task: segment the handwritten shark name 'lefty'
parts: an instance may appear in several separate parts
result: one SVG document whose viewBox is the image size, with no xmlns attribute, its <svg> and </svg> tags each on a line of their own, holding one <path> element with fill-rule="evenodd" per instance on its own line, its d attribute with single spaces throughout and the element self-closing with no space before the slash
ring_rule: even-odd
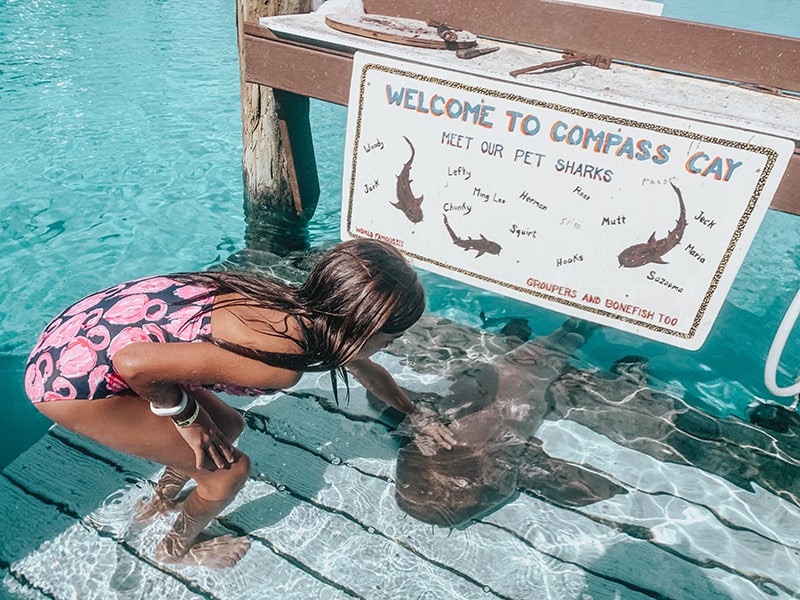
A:
<svg viewBox="0 0 800 600">
<path fill-rule="evenodd" d="M 466 251 L 471 250 L 477 250 L 476 258 L 486 254 L 500 255 L 502 248 L 498 243 L 487 239 L 482 233 L 480 239 L 470 238 L 462 238 L 458 237 L 450 226 L 446 215 L 443 215 L 444 220 L 444 224 L 455 245 L 461 247 Z"/>
<path fill-rule="evenodd" d="M 663 259 L 664 255 L 679 244 L 683 236 L 687 223 L 685 206 L 680 189 L 670 181 L 670 184 L 677 194 L 680 207 L 680 212 L 675 228 L 669 232 L 664 238 L 656 239 L 654 231 L 647 242 L 633 245 L 623 250 L 618 256 L 620 267 L 633 268 L 642 266 L 649 263 L 668 264 Z"/>
<path fill-rule="evenodd" d="M 416 198 L 411 190 L 411 185 L 410 172 L 415 155 L 415 150 L 413 145 L 407 137 L 403 136 L 411 149 L 411 155 L 408 161 L 404 165 L 400 173 L 397 177 L 397 183 L 396 190 L 397 202 L 393 202 L 392 205 L 402 211 L 405 216 L 413 223 L 420 223 L 423 219 L 422 205 L 423 199 L 423 195 Z"/>
</svg>

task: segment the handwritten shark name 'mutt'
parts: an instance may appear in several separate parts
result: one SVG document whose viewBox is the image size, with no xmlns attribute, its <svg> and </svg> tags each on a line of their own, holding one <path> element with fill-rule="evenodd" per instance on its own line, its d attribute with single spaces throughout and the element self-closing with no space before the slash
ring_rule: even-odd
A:
<svg viewBox="0 0 800 600">
<path fill-rule="evenodd" d="M 613 218 L 606 216 L 602 218 L 601 222 L 601 226 L 609 226 L 622 225 L 626 223 L 626 219 L 625 215 L 621 215 Z"/>
</svg>

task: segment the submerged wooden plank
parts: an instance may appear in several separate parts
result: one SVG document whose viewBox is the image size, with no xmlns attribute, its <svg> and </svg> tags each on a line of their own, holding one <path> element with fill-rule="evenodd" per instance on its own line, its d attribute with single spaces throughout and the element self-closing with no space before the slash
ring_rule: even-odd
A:
<svg viewBox="0 0 800 600">
<path fill-rule="evenodd" d="M 235 568 L 223 571 L 158 564 L 151 559 L 153 548 L 171 524 L 166 518 L 144 527 L 131 527 L 134 502 L 149 493 L 149 483 L 160 471 L 156 465 L 103 448 L 57 428 L 9 468 L 0 483 L 0 513 L 6 521 L 23 523 L 19 532 L 6 531 L 0 539 L 0 567 L 8 565 L 21 581 L 60 598 L 134 594 L 137 589 L 157 590 L 158 597 L 405 598 L 421 597 L 542 599 L 603 598 L 789 598 L 800 590 L 796 553 L 800 545 L 800 510 L 766 492 L 743 490 L 692 467 L 660 463 L 645 455 L 611 444 L 587 428 L 566 421 L 548 422 L 539 430 L 547 450 L 564 459 L 587 464 L 623 483 L 630 493 L 577 509 L 567 508 L 523 494 L 500 509 L 460 530 L 435 529 L 404 514 L 394 500 L 394 473 L 398 444 L 378 407 L 369 404 L 362 388 L 353 382 L 350 402 L 339 409 L 329 405 L 326 378 L 310 374 L 292 391 L 251 406 L 245 413 L 247 428 L 238 444 L 253 460 L 252 478 L 211 530 L 249 536 L 253 547 Z M 383 361 L 407 384 L 443 392 L 450 383 L 440 376 L 405 371 L 391 357 Z"/>
<path fill-rule="evenodd" d="M 200 589 L 174 578 L 132 555 L 112 538 L 99 536 L 81 524 L 76 523 L 48 541 L 34 553 L 30 554 L 15 564 L 15 568 L 24 574 L 26 579 L 45 591 L 50 597 L 61 598 L 101 599 L 117 597 L 195 599 L 208 598 Z"/>
<path fill-rule="evenodd" d="M 577 564 L 605 582 L 617 580 L 626 582 L 632 589 L 679 598 L 687 589 L 705 598 L 727 598 L 726 589 L 746 590 L 750 598 L 761 595 L 750 577 L 772 584 L 781 594 L 798 587 L 793 567 L 793 550 L 746 528 L 749 523 L 735 523 L 736 530 L 712 517 L 710 509 L 676 496 L 660 496 L 665 503 L 652 505 L 650 495 L 632 492 L 585 510 L 565 510 L 525 498 L 505 507 L 482 521 L 501 526 L 513 535 L 527 540 L 533 534 L 535 541 L 532 546 L 545 555 L 570 564 Z M 726 539 L 725 561 L 720 562 L 714 550 L 700 547 L 683 537 L 680 527 L 674 529 L 675 515 L 684 511 L 700 513 L 705 509 L 709 518 L 696 528 L 700 539 Z M 650 532 L 651 528 L 659 534 L 676 538 L 674 542 L 624 535 L 619 532 Z M 765 554 L 775 557 L 774 566 L 760 566 L 757 560 L 751 558 Z M 660 569 L 673 575 L 655 580 L 648 576 L 655 569 Z M 583 543 L 591 551 L 587 554 L 573 552 Z M 630 516 L 643 510 L 649 515 L 633 521 Z M 521 503 L 526 507 L 520 515 L 513 512 Z M 611 507 L 617 501 L 627 509 L 615 510 Z M 392 510 L 394 502 L 388 502 L 382 514 Z M 546 543 L 548 536 L 557 537 L 559 543 Z M 369 498 L 351 501 L 355 505 L 364 504 Z M 695 468 L 691 470 L 702 480 L 705 476 Z M 468 530 L 474 532 L 481 528 L 475 523 Z M 572 530 L 574 538 L 565 537 L 564 532 Z M 349 485 L 340 483 L 331 488 L 341 489 Z M 574 446 L 579 448 L 586 446 L 577 441 Z M 349 508 L 350 512 L 359 513 L 358 508 Z M 693 525 L 688 531 L 694 535 Z M 479 538 L 487 535 L 482 531 Z M 708 533 L 702 531 L 710 526 Z"/>
<path fill-rule="evenodd" d="M 551 455 L 578 463 L 592 464 L 596 468 L 633 488 L 652 495 L 662 494 L 682 499 L 694 505 L 711 509 L 726 523 L 738 530 L 750 531 L 790 547 L 800 547 L 800 528 L 789 525 L 800 523 L 800 508 L 756 486 L 749 490 L 737 486 L 718 476 L 687 465 L 661 462 L 645 454 L 619 446 L 604 436 L 572 421 L 565 420 L 557 422 L 546 421 L 536 434 L 544 441 L 544 449 Z"/>
<path fill-rule="evenodd" d="M 151 494 L 146 480 L 157 475 L 160 469 L 157 465 L 109 450 L 81 437 L 57 428 L 54 433 L 38 443 L 6 470 L 10 477 L 23 477 L 28 495 L 44 503 L 59 506 L 62 513 L 72 516 L 71 524 L 63 528 L 66 533 L 54 535 L 48 529 L 47 551 L 40 549 L 31 552 L 19 567 L 27 579 L 43 580 L 39 587 L 52 586 L 69 591 L 73 585 L 76 591 L 63 597 L 107 598 L 102 591 L 114 589 L 116 574 L 129 571 L 137 573 L 130 581 L 140 580 L 149 589 L 158 590 L 165 586 L 178 586 L 154 597 L 193 597 L 198 593 L 205 598 L 241 597 L 251 592 L 262 598 L 277 594 L 284 598 L 310 599 L 347 598 L 346 594 L 274 553 L 268 546 L 256 543 L 235 568 L 220 571 L 176 565 L 161 565 L 152 558 L 154 547 L 170 527 L 172 518 L 164 518 L 145 526 L 133 526 L 134 502 Z M 58 572 L 41 568 L 55 560 L 67 562 L 71 546 L 80 546 L 76 553 L 88 552 L 87 557 L 72 565 L 74 572 Z M 126 566 L 93 570 L 92 557 L 104 564 L 119 564 L 119 556 L 126 556 Z M 96 595 L 84 590 L 78 580 L 86 579 L 89 568 L 91 584 L 101 591 Z M 62 467 L 53 470 L 52 465 L 69 465 L 69 477 L 64 477 Z M 274 574 L 275 580 L 262 578 L 264 568 Z M 233 532 L 216 526 L 216 534 Z M 38 527 L 34 524 L 28 535 L 34 536 Z M 62 578 L 68 581 L 49 581 Z"/>
<path fill-rule="evenodd" d="M 602 469 L 632 489 L 628 494 L 602 501 L 578 511 L 588 516 L 613 520 L 624 530 L 630 527 L 647 531 L 650 543 L 700 565 L 713 566 L 728 573 L 728 579 L 740 578 L 735 583 L 727 582 L 732 588 L 746 587 L 756 581 L 769 588 L 791 596 L 800 589 L 800 558 L 797 554 L 800 511 L 797 507 L 763 490 L 743 490 L 716 475 L 683 465 L 661 463 L 636 451 L 623 448 L 582 426 L 568 421 L 548 423 L 544 432 L 545 447 L 551 452 L 556 448 L 574 460 L 588 461 L 596 468 Z M 751 589 L 748 598 L 759 592 Z"/>
<path fill-rule="evenodd" d="M 74 519 L 58 510 L 55 505 L 44 502 L 26 493 L 24 489 L 14 484 L 7 478 L 0 475 L 0 518 L 4 525 L 0 532 L 0 562 L 5 568 L 5 575 L 3 579 L 3 589 L 22 591 L 29 591 L 33 595 L 43 592 L 38 581 L 32 581 L 27 578 L 25 573 L 17 568 L 17 562 L 23 559 L 60 532 L 69 528 L 75 523 Z"/>
<path fill-rule="evenodd" d="M 100 598 L 111 597 L 128 589 L 151 590 L 160 597 L 183 598 L 197 598 L 196 594 L 183 583 L 141 561 L 124 546 L 117 543 L 111 536 L 99 535 L 84 524 L 64 504 L 59 504 L 58 497 L 48 498 L 12 483 L 8 477 L 0 478 L 0 496 L 5 526 L 0 541 L 0 560 L 9 565 L 8 569 L 15 584 L 12 589 L 32 590 L 34 594 L 41 594 L 51 598 Z"/>
<path fill-rule="evenodd" d="M 314 502 L 301 500 L 294 494 L 263 484 L 274 490 L 268 511 L 262 503 L 246 502 L 224 519 L 226 523 L 235 522 L 237 526 L 251 530 L 254 537 L 263 540 L 282 554 L 289 556 L 363 598 L 416 598 L 421 597 L 470 599 L 485 592 L 478 585 L 421 558 L 413 550 L 402 546 L 344 514 L 321 508 Z"/>
<path fill-rule="evenodd" d="M 48 597 L 42 592 L 32 587 L 26 582 L 15 579 L 13 574 L 6 569 L 0 569 L 0 596 L 6 600 L 48 600 Z"/>
<path fill-rule="evenodd" d="M 285 399 L 270 404 L 268 429 L 277 437 L 287 436 L 303 445 L 303 440 L 310 439 L 310 448 L 316 452 L 315 441 L 293 427 L 295 423 L 313 422 L 330 432 L 326 435 L 316 434 L 330 440 L 318 465 L 292 450 L 289 459 L 277 443 L 266 456 L 261 446 L 249 450 L 261 470 L 275 472 L 269 465 L 293 465 L 303 473 L 317 472 L 315 476 L 304 481 L 295 489 L 283 473 L 277 473 L 277 484 L 303 501 L 321 504 L 356 521 L 373 535 L 385 536 L 404 546 L 411 546 L 424 557 L 481 584 L 493 594 L 517 598 L 532 597 L 545 592 L 539 585 L 572 593 L 575 586 L 587 586 L 597 594 L 601 589 L 610 598 L 622 588 L 628 594 L 655 589 L 644 586 L 619 584 L 626 579 L 619 576 L 620 566 L 608 572 L 588 566 L 593 561 L 580 561 L 528 542 L 514 530 L 507 531 L 482 523 L 473 524 L 465 532 L 437 530 L 402 515 L 393 498 L 393 485 L 386 485 L 379 461 L 378 472 L 369 473 L 369 463 L 360 463 L 358 469 L 354 468 L 351 456 L 369 455 L 369 442 L 365 443 L 361 434 L 370 429 L 370 424 L 361 422 L 349 423 L 337 414 L 322 414 L 320 407 L 306 406 L 301 409 L 305 419 L 293 419 Z M 654 564 L 671 559 L 677 571 L 699 571 L 696 566 L 653 547 Z M 560 535 L 565 518 L 540 523 L 545 534 Z M 603 529 L 619 536 L 618 531 L 604 524 Z M 386 447 L 382 444 L 374 451 L 379 456 Z M 514 569 L 504 570 L 503 565 L 514 565 Z M 554 508 L 568 516 L 574 513 Z"/>
<path fill-rule="evenodd" d="M 546 556 L 493 528 L 460 534 L 443 529 L 433 530 L 427 525 L 406 517 L 395 505 L 392 486 L 384 480 L 361 472 L 342 463 L 334 466 L 289 444 L 260 444 L 246 449 L 261 472 L 272 473 L 278 470 L 276 484 L 290 493 L 301 515 L 308 510 L 308 503 L 342 517 L 351 526 L 337 535 L 346 540 L 353 537 L 355 531 L 360 532 L 358 538 L 366 547 L 358 546 L 360 552 L 393 557 L 399 564 L 412 565 L 403 568 L 426 574 L 424 585 L 431 589 L 451 590 L 458 597 L 471 598 L 470 592 L 462 596 L 461 588 L 468 584 L 489 597 L 524 599 L 534 597 L 546 597 L 547 590 L 563 590 L 559 597 L 572 597 L 575 592 L 583 588 L 586 575 L 581 569 Z M 303 476 L 288 483 L 286 472 L 290 465 Z M 614 598 L 614 586 L 599 581 L 597 587 L 609 587 L 608 594 L 596 596 Z M 279 535 L 297 535 L 296 528 L 279 527 Z M 419 580 L 402 584 L 419 594 Z M 289 538 L 285 543 L 289 546 L 303 546 L 298 540 Z M 326 553 L 325 544 L 313 548 L 314 553 Z M 386 581 L 401 585 L 390 571 Z M 372 592 L 365 597 L 416 597 L 403 595 L 374 596 Z M 356 582 L 364 578 L 365 572 L 357 573 Z M 361 565 L 354 564 L 353 569 L 361 571 Z M 371 561 L 367 573 L 375 568 Z M 304 516 L 300 521 L 310 520 Z"/>
</svg>

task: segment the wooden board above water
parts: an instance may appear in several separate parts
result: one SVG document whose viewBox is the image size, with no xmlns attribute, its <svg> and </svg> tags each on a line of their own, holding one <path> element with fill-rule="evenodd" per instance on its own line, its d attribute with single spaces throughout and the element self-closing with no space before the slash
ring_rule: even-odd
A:
<svg viewBox="0 0 800 600">
<path fill-rule="evenodd" d="M 351 16 L 338 14 L 325 16 L 325 23 L 335 30 L 377 40 L 411 46 L 433 49 L 456 49 L 472 47 L 478 42 L 475 35 L 468 32 L 452 29 L 443 26 L 447 40 L 438 32 L 436 27 L 420 20 L 378 15 Z"/>
</svg>

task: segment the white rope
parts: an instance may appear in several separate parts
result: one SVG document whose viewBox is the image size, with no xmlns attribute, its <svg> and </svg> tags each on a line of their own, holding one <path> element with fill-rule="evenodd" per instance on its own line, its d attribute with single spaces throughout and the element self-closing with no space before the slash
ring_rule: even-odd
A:
<svg viewBox="0 0 800 600">
<path fill-rule="evenodd" d="M 764 380 L 766 388 L 774 395 L 786 397 L 800 393 L 800 379 L 792 385 L 787 387 L 778 387 L 776 379 L 778 366 L 790 333 L 800 314 L 800 289 L 796 295 L 786 312 L 772 342 L 765 364 Z"/>
</svg>

